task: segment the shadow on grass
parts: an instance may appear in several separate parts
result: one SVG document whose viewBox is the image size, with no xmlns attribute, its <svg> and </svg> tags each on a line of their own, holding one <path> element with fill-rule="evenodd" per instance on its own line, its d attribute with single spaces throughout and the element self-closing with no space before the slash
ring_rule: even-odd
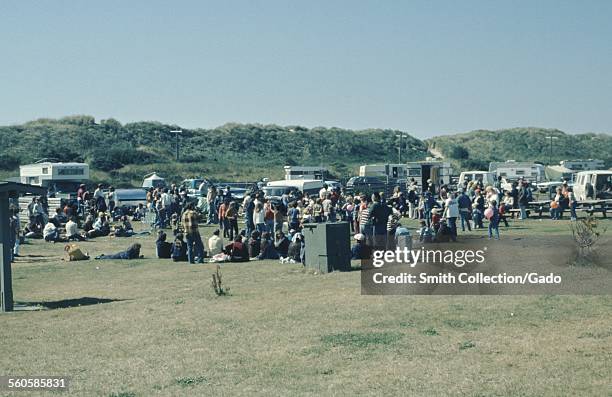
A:
<svg viewBox="0 0 612 397">
<path fill-rule="evenodd" d="M 119 301 L 124 301 L 127 299 L 112 299 L 106 298 L 84 297 L 79 298 L 59 300 L 59 301 L 31 302 L 16 302 L 17 305 L 22 306 L 36 307 L 40 307 L 51 310 L 93 305 L 116 302 Z"/>
</svg>

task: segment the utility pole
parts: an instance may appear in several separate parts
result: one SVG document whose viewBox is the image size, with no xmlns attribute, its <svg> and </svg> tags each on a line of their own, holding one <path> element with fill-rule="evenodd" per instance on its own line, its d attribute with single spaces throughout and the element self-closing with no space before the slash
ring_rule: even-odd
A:
<svg viewBox="0 0 612 397">
<path fill-rule="evenodd" d="M 400 164 L 402 163 L 401 158 L 402 140 L 404 134 L 402 131 L 400 134 L 396 134 L 396 137 L 399 137 L 398 155 L 398 164 Z"/>
<path fill-rule="evenodd" d="M 548 136 L 545 138 L 550 139 L 549 159 L 549 166 L 552 165 L 552 161 L 553 145 L 553 139 L 558 139 L 558 137 L 552 136 Z"/>
<path fill-rule="evenodd" d="M 176 135 L 176 160 L 178 163 L 179 159 L 179 134 L 182 133 L 182 130 L 172 130 L 169 132 L 177 134 Z"/>
</svg>

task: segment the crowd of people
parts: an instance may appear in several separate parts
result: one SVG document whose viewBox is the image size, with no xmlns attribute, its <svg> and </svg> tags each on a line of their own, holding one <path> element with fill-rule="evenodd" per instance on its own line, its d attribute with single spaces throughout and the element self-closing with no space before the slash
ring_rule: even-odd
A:
<svg viewBox="0 0 612 397">
<path fill-rule="evenodd" d="M 400 223 L 404 217 L 418 220 L 419 226 L 413 233 L 423 243 L 448 242 L 457 241 L 459 226 L 463 232 L 487 226 L 489 238 L 500 239 L 499 227 L 502 222 L 508 227 L 508 216 L 526 219 L 528 202 L 533 201 L 533 193 L 528 181 L 520 180 L 504 191 L 500 182 L 485 187 L 481 181 L 475 179 L 453 189 L 442 182 L 434 183 L 430 180 L 421 188 L 413 178 L 404 188 L 396 187 L 388 198 L 384 192 L 354 193 L 325 185 L 315 196 L 306 196 L 295 190 L 288 190 L 279 198 L 267 198 L 256 185 L 239 200 L 228 187 L 218 187 L 207 183 L 199 188 L 204 193 L 198 201 L 189 197 L 186 190 L 175 185 L 148 189 L 145 202 L 126 213 L 124 208 L 117 208 L 115 190 L 112 186 L 97 185 L 92 193 L 82 184 L 76 193 L 76 202 L 68 203 L 49 214 L 45 197 L 34 197 L 27 209 L 29 220 L 21 233 L 18 208 L 13 211 L 11 223 L 14 233 L 15 255 L 19 255 L 19 243 L 23 235 L 28 238 L 41 238 L 49 242 L 66 242 L 83 241 L 105 236 L 128 237 L 149 231 L 135 232 L 131 222 L 142 221 L 161 231 L 157 234 L 156 249 L 158 257 L 193 263 L 207 260 L 240 262 L 255 259 L 280 259 L 284 261 L 304 262 L 306 241 L 301 231 L 304 224 L 341 221 L 348 222 L 355 241 L 352 253 L 353 259 L 363 259 L 368 253 L 367 247 L 379 249 L 395 249 L 401 236 L 411 236 L 410 231 Z M 551 219 L 562 219 L 565 210 L 569 210 L 572 220 L 576 218 L 576 200 L 571 187 L 564 185 L 559 188 L 551 203 Z M 200 234 L 199 222 L 218 226 L 205 245 Z M 134 257 L 122 253 L 103 257 Z M 167 228 L 172 232 L 172 238 L 168 239 Z"/>
</svg>

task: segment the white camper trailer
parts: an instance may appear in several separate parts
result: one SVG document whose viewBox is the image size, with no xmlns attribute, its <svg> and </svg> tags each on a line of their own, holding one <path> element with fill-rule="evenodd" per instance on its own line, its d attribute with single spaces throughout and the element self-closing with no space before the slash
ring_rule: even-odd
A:
<svg viewBox="0 0 612 397">
<path fill-rule="evenodd" d="M 405 178 L 407 174 L 407 166 L 404 164 L 372 164 L 370 165 L 364 165 L 360 166 L 359 171 L 359 177 L 365 177 L 372 176 L 379 177 L 400 178 Z"/>
<path fill-rule="evenodd" d="M 68 163 L 45 161 L 44 160 L 39 162 L 20 166 L 20 183 L 46 187 L 51 195 L 61 193 L 76 194 L 79 184 L 86 182 L 89 178 L 89 165 L 85 163 L 78 163 L 66 162 Z"/>
<path fill-rule="evenodd" d="M 513 160 L 509 160 L 505 162 L 491 162 L 489 166 L 489 171 L 495 173 L 496 177 L 501 177 L 509 182 L 515 181 L 521 179 L 525 179 L 531 182 L 537 183 L 545 180 L 545 167 L 541 164 L 529 162 L 517 162 Z"/>
<path fill-rule="evenodd" d="M 298 180 L 302 179 L 311 180 L 324 180 L 328 172 L 328 171 L 325 167 L 315 166 L 285 166 L 285 180 Z"/>
</svg>

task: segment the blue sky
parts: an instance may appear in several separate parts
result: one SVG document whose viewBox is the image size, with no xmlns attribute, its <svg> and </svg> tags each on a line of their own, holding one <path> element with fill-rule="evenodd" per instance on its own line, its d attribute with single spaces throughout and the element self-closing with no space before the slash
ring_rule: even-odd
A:
<svg viewBox="0 0 612 397">
<path fill-rule="evenodd" d="M 373 127 L 402 129 L 420 137 L 473 130 L 526 126 L 558 128 L 570 132 L 612 132 L 612 1 L 214 1 L 1 1 L 0 8 L 0 125 L 12 124 L 43 117 L 60 117 L 72 114 L 91 114 L 98 119 L 113 117 L 122 122 L 156 120 L 188 127 L 213 127 L 229 122 L 275 123 L 280 125 L 333 126 L 359 129 Z"/>
</svg>

